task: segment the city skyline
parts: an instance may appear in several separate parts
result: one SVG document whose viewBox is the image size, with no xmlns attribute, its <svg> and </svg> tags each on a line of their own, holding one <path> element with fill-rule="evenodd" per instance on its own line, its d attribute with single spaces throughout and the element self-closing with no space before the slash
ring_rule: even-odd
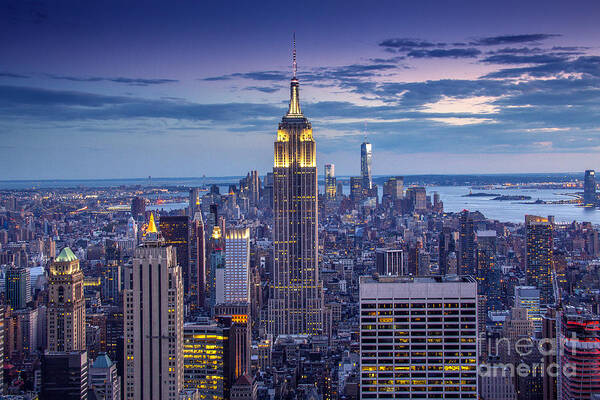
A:
<svg viewBox="0 0 600 400">
<path fill-rule="evenodd" d="M 122 9 L 115 3 L 85 6 L 10 2 L 2 5 L 2 37 L 19 37 L 2 43 L 7 55 L 0 69 L 0 83 L 3 144 L 2 179 L 73 179 L 239 175 L 253 164 L 262 176 L 273 162 L 268 150 L 276 121 L 285 109 L 292 31 L 298 35 L 299 77 L 304 83 L 305 112 L 318 128 L 319 151 L 316 164 L 336 163 L 338 175 L 357 175 L 360 167 L 355 161 L 367 122 L 368 139 L 373 145 L 373 175 L 460 173 L 561 172 L 595 168 L 598 160 L 597 107 L 600 59 L 596 45 L 600 30 L 592 20 L 599 6 L 591 2 L 580 7 L 544 2 L 547 12 L 532 24 L 529 18 L 542 3 L 533 1 L 519 7 L 474 4 L 456 9 L 448 5 L 399 5 L 383 2 L 377 8 L 354 2 L 345 6 L 304 3 L 302 12 L 286 15 L 287 3 L 250 8 L 240 3 L 230 9 L 185 3 L 176 9 L 159 3 Z M 68 150 L 71 164 L 56 161 Z M 338 19 L 348 21 L 343 25 L 331 23 Z"/>
</svg>

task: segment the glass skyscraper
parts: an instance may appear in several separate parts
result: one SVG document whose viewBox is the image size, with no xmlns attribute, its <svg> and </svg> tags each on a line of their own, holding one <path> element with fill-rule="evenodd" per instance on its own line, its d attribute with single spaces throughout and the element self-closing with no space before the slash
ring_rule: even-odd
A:
<svg viewBox="0 0 600 400">
<path fill-rule="evenodd" d="M 370 190 L 372 187 L 372 144 L 365 141 L 361 145 L 361 166 L 362 188 L 365 190 Z"/>
</svg>

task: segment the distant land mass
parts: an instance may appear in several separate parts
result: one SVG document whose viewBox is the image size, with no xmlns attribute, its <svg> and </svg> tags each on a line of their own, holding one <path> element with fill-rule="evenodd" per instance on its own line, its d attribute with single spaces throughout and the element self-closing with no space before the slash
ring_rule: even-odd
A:
<svg viewBox="0 0 600 400">
<path fill-rule="evenodd" d="M 48 188 L 88 188 L 129 186 L 152 187 L 198 187 L 215 184 L 219 185 L 236 184 L 245 176 L 206 177 L 156 177 L 134 178 L 94 179 L 52 179 L 30 180 L 0 180 L 0 190 L 22 190 Z M 377 175 L 373 177 L 374 183 L 381 187 L 390 176 L 404 176 L 404 186 L 418 185 L 433 186 L 468 186 L 479 187 L 488 185 L 511 184 L 535 184 L 551 182 L 556 183 L 564 183 L 576 180 L 583 180 L 585 174 L 581 173 L 538 173 L 516 174 L 503 174 L 443 175 L 439 174 L 405 175 L 400 174 L 390 175 Z M 338 175 L 336 179 L 344 184 L 348 184 L 350 175 Z M 323 172 L 319 168 L 319 183 L 323 182 Z"/>
</svg>

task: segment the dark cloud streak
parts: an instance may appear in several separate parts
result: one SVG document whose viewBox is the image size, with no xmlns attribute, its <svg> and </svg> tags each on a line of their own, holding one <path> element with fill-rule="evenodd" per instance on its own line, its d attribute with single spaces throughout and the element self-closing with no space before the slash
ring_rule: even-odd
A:
<svg viewBox="0 0 600 400">
<path fill-rule="evenodd" d="M 178 80 L 172 79 L 158 79 L 138 78 L 116 77 L 81 77 L 69 76 L 53 75 L 49 75 L 52 79 L 59 80 L 66 80 L 76 82 L 103 82 L 103 81 L 116 83 L 120 83 L 135 86 L 142 86 L 157 85 L 173 83 L 179 82 Z"/>
</svg>

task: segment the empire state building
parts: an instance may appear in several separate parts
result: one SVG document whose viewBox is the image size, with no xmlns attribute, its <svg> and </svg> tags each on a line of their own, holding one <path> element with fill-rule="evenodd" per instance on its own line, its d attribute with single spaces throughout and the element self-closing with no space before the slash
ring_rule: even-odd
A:
<svg viewBox="0 0 600 400">
<path fill-rule="evenodd" d="M 274 262 L 273 295 L 268 304 L 268 332 L 276 336 L 282 334 L 320 334 L 323 328 L 322 305 L 323 292 L 322 283 L 319 278 L 318 259 L 318 212 L 317 201 L 318 191 L 316 161 L 316 145 L 313 137 L 311 124 L 301 111 L 299 99 L 299 82 L 296 76 L 296 53 L 294 45 L 293 60 L 293 72 L 289 108 L 278 127 L 277 138 L 274 144 L 273 193 L 274 224 L 273 231 Z"/>
</svg>

